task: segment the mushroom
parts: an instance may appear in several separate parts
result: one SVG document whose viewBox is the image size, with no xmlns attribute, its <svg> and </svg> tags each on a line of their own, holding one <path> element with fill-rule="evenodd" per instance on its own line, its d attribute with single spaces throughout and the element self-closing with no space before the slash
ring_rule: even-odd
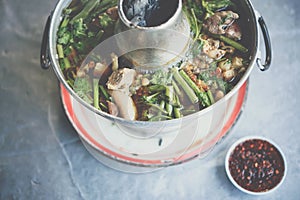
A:
<svg viewBox="0 0 300 200">
<path fill-rule="evenodd" d="M 222 58 L 226 53 L 226 51 L 221 49 L 219 49 L 220 45 L 220 41 L 218 40 L 214 40 L 210 38 L 206 40 L 203 46 L 203 52 L 209 56 L 211 58 L 218 60 Z"/>
<path fill-rule="evenodd" d="M 217 91 L 215 95 L 215 101 L 218 101 L 219 100 L 225 96 L 224 92 L 220 90 L 217 90 Z"/>
<path fill-rule="evenodd" d="M 145 78 L 142 78 L 141 82 L 142 86 L 148 86 L 150 84 L 150 80 L 148 78 L 144 77 Z"/>
<path fill-rule="evenodd" d="M 226 51 L 221 49 L 214 49 L 210 51 L 207 53 L 208 56 L 217 60 L 221 59 L 226 53 Z"/>
<path fill-rule="evenodd" d="M 230 69 L 228 70 L 224 72 L 223 71 L 223 76 L 226 81 L 230 81 L 235 77 L 235 73 L 234 69 Z"/>
<path fill-rule="evenodd" d="M 232 65 L 230 60 L 229 59 L 225 59 L 227 60 L 221 61 L 218 65 L 218 67 L 222 69 L 222 71 L 226 71 L 230 69 Z"/>
<path fill-rule="evenodd" d="M 243 58 L 238 57 L 234 57 L 232 60 L 232 63 L 233 67 L 237 69 L 243 67 Z"/>
</svg>

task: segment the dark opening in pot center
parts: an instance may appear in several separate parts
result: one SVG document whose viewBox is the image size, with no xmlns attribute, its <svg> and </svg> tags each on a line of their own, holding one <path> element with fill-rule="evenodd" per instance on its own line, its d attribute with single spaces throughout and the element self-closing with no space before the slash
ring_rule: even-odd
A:
<svg viewBox="0 0 300 200">
<path fill-rule="evenodd" d="M 176 12 L 179 7 L 179 0 L 173 0 L 169 1 L 163 0 L 124 0 L 122 3 L 122 9 L 126 17 L 134 26 L 147 27 L 153 27 L 158 26 L 167 22 Z"/>
</svg>

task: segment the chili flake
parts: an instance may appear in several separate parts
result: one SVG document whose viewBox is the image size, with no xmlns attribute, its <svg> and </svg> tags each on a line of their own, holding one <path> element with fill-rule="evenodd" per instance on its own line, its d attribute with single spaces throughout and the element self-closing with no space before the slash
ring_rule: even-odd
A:
<svg viewBox="0 0 300 200">
<path fill-rule="evenodd" d="M 282 179 L 284 175 L 285 167 L 283 158 L 280 152 L 274 145 L 269 142 L 265 140 L 259 139 L 249 139 L 237 145 L 231 154 L 229 158 L 229 170 L 235 182 L 243 188 L 249 191 L 256 192 L 265 192 L 275 187 L 279 184 Z"/>
</svg>

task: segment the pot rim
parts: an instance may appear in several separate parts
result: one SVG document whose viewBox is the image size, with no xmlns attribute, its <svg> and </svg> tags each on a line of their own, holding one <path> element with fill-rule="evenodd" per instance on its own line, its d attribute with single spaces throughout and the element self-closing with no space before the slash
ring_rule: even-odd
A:
<svg viewBox="0 0 300 200">
<path fill-rule="evenodd" d="M 124 124 L 135 125 L 141 125 L 141 126 L 150 124 L 160 126 L 161 121 L 156 121 L 152 122 L 148 121 L 131 121 L 120 117 L 116 117 L 97 109 L 93 106 L 89 104 L 79 97 L 66 81 L 64 76 L 59 65 L 56 47 L 56 42 L 57 38 L 56 34 L 57 32 L 57 28 L 62 18 L 61 15 L 63 9 L 69 4 L 71 0 L 65 1 L 59 0 L 56 5 L 54 10 L 52 14 L 52 18 L 50 23 L 49 36 L 48 40 L 49 44 L 50 54 L 50 59 L 52 67 L 55 73 L 59 80 L 73 97 L 83 105 L 91 111 L 107 119 Z M 250 56 L 251 60 L 246 71 L 242 77 L 234 87 L 221 99 L 210 106 L 206 108 L 192 114 L 183 117 L 178 119 L 166 120 L 162 122 L 168 125 L 174 123 L 176 124 L 183 119 L 187 119 L 197 117 L 197 116 L 206 114 L 207 112 L 211 112 L 211 110 L 229 100 L 241 87 L 247 80 L 259 56 L 259 51 L 260 43 L 258 35 L 258 14 L 254 8 L 250 0 L 245 0 L 248 8 L 251 14 L 248 18 L 253 20 L 254 25 L 255 41 L 253 52 Z"/>
</svg>

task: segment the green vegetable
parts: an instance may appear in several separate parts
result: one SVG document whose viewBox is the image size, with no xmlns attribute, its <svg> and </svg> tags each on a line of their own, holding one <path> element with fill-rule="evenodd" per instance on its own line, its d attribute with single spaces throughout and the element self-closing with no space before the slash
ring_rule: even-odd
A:
<svg viewBox="0 0 300 200">
<path fill-rule="evenodd" d="M 176 94 L 177 94 L 176 97 L 177 95 L 181 97 L 182 95 L 182 93 L 175 81 L 172 81 L 172 85 L 174 89 Z"/>
<path fill-rule="evenodd" d="M 152 93 L 165 91 L 166 87 L 165 89 L 165 86 L 161 85 L 151 85 L 149 86 L 148 87 L 149 91 Z"/>
<path fill-rule="evenodd" d="M 168 114 L 166 110 L 163 110 L 165 109 L 160 106 L 160 105 L 152 103 L 148 103 L 146 104 L 152 108 L 155 108 L 156 109 L 160 112 L 164 114 Z"/>
<path fill-rule="evenodd" d="M 174 102 L 175 100 L 174 105 L 175 106 L 179 108 L 182 108 L 183 107 L 180 102 L 179 96 L 175 94 L 174 100 L 175 98 Z"/>
<path fill-rule="evenodd" d="M 143 100 L 148 103 L 152 104 L 157 102 L 158 100 L 157 96 L 161 93 L 158 92 L 157 93 L 147 96 L 143 96 Z"/>
<path fill-rule="evenodd" d="M 192 88 L 191 88 L 181 76 L 179 73 L 178 68 L 172 68 L 172 71 L 174 78 L 183 89 L 184 91 L 185 92 L 192 103 L 197 103 L 199 100 Z"/>
<path fill-rule="evenodd" d="M 211 76 L 210 78 L 210 71 L 205 71 L 203 72 L 198 75 L 198 79 L 199 79 L 205 82 L 206 83 L 210 80 Z"/>
<path fill-rule="evenodd" d="M 175 96 L 174 91 L 174 90 L 173 86 L 166 86 L 165 89 L 166 87 L 165 92 L 165 94 L 167 98 L 167 99 L 171 104 L 175 102 L 174 99 L 174 94 Z"/>
<path fill-rule="evenodd" d="M 98 17 L 99 19 L 99 24 L 103 27 L 109 27 L 107 26 L 112 25 L 113 21 L 106 13 L 104 13 Z"/>
<path fill-rule="evenodd" d="M 167 71 L 161 70 L 157 70 L 159 71 L 155 71 L 150 80 L 151 83 L 153 84 L 164 85 L 168 85 L 172 83 L 172 74 Z"/>
<path fill-rule="evenodd" d="M 68 24 L 70 19 L 67 17 L 65 17 L 61 23 L 60 28 L 68 27 L 67 26 Z"/>
<path fill-rule="evenodd" d="M 67 69 L 71 67 L 71 64 L 68 58 L 66 57 L 64 57 L 63 60 L 64 65 L 65 69 Z"/>
<path fill-rule="evenodd" d="M 207 107 L 211 105 L 211 104 L 208 94 L 206 92 L 202 92 L 198 94 L 199 99 L 201 99 L 202 106 Z"/>
<path fill-rule="evenodd" d="M 154 116 L 150 118 L 149 117 L 149 121 L 156 121 L 169 120 L 173 118 L 165 115 L 156 115 L 158 116 Z"/>
<path fill-rule="evenodd" d="M 84 77 L 85 78 L 77 78 L 74 84 L 74 90 L 78 96 L 88 103 L 91 104 L 93 103 L 93 97 L 92 99 L 91 94 L 93 90 L 90 82 L 88 78 Z"/>
<path fill-rule="evenodd" d="M 223 35 L 209 34 L 215 38 L 220 40 L 224 42 L 238 50 L 244 53 L 247 53 L 248 51 L 248 49 L 238 42 L 227 37 Z"/>
<path fill-rule="evenodd" d="M 192 57 L 193 58 L 198 57 L 196 56 L 201 55 L 203 46 L 204 45 L 204 41 L 201 38 L 201 36 L 198 36 L 198 39 L 193 42 L 191 46 L 191 50 L 190 54 Z"/>
<path fill-rule="evenodd" d="M 186 15 L 192 31 L 194 35 L 194 39 L 196 40 L 198 39 L 201 32 L 201 27 L 202 21 L 200 20 L 202 17 L 204 12 L 202 11 L 204 10 L 202 7 L 201 2 L 199 2 L 199 0 L 194 1 L 192 0 L 187 0 L 186 4 L 187 5 L 183 7 L 183 10 Z"/>
<path fill-rule="evenodd" d="M 94 99 L 93 97 L 94 101 L 94 107 L 99 110 L 101 110 L 99 104 L 99 80 L 97 79 L 93 79 L 93 93 Z"/>
<path fill-rule="evenodd" d="M 72 29 L 73 36 L 77 38 L 86 37 L 87 35 L 86 30 L 87 32 L 87 27 L 85 23 L 84 23 L 82 18 L 80 18 L 78 19 L 73 22 Z"/>
<path fill-rule="evenodd" d="M 247 53 L 248 51 L 248 49 L 241 44 L 229 38 L 222 35 L 219 36 L 220 40 L 221 40 L 226 43 L 230 45 L 240 51 L 244 53 Z"/>
<path fill-rule="evenodd" d="M 98 5 L 99 1 L 100 0 L 89 0 L 84 6 L 82 10 L 71 20 L 71 23 L 73 23 L 77 20 L 81 18 L 81 19 L 85 19 L 94 8 Z"/>
<path fill-rule="evenodd" d="M 166 104 L 165 101 L 162 100 L 159 105 L 161 109 L 164 109 Z M 162 113 L 160 110 L 157 115 L 162 115 Z"/>
<path fill-rule="evenodd" d="M 57 34 L 58 38 L 58 43 L 63 45 L 67 45 L 71 40 L 72 42 L 72 35 L 70 31 L 67 31 L 69 30 L 65 27 L 61 27 L 63 28 L 60 28 Z"/>
<path fill-rule="evenodd" d="M 232 0 L 202 0 L 202 6 L 205 8 L 208 15 L 213 15 L 214 13 L 215 12 L 221 9 L 223 9 L 231 5 L 232 5 L 234 4 L 230 1 Z"/>
<path fill-rule="evenodd" d="M 215 102 L 214 97 L 210 89 L 209 91 L 208 89 L 207 94 L 207 95 L 209 99 L 211 104 L 214 104 Z"/>
<path fill-rule="evenodd" d="M 114 22 L 105 12 L 109 8 L 117 5 L 117 0 L 78 0 L 71 2 L 68 8 L 64 9 L 63 13 L 64 15 L 61 23 L 58 29 L 57 34 L 57 43 L 63 46 L 58 46 L 57 50 L 60 58 L 62 59 L 60 62 L 62 68 L 66 68 L 65 65 L 68 66 L 72 63 L 75 66 L 79 66 L 82 61 L 94 46 L 98 44 L 103 39 L 104 31 L 113 31 L 109 29 L 106 29 L 106 25 L 112 26 Z M 94 19 L 100 17 L 100 22 L 103 26 L 103 31 L 100 27 L 100 23 L 97 27 L 94 24 L 94 28 L 89 29 Z M 67 63 L 61 56 L 67 57 L 72 60 Z"/>
<path fill-rule="evenodd" d="M 105 86 L 101 85 L 99 87 L 102 94 L 104 95 L 105 99 L 105 100 L 110 101 L 112 100 L 111 97 L 104 87 Z"/>
<path fill-rule="evenodd" d="M 182 116 L 182 114 L 180 108 L 175 107 L 174 110 L 174 114 L 175 118 L 181 118 Z"/>
<path fill-rule="evenodd" d="M 60 44 L 58 44 L 57 47 L 58 58 L 64 58 L 63 46 Z"/>
<path fill-rule="evenodd" d="M 119 0 L 104 0 L 100 1 L 100 2 L 99 6 L 96 6 L 93 11 L 92 13 L 94 14 L 90 14 L 88 18 L 87 16 L 87 21 L 89 21 L 93 18 L 98 16 L 105 12 L 108 9 L 117 5 L 118 1 Z"/>
<path fill-rule="evenodd" d="M 184 71 L 185 70 L 180 70 L 179 74 L 182 76 L 182 77 L 193 90 L 201 101 L 202 105 L 205 106 L 210 106 L 211 104 L 211 103 L 206 93 L 206 92 L 201 91 L 200 89 L 190 78 Z"/>
<path fill-rule="evenodd" d="M 168 116 L 170 116 L 171 118 L 173 110 L 173 106 L 169 103 L 166 103 L 165 106 Z"/>
<path fill-rule="evenodd" d="M 201 91 L 199 87 L 195 84 L 185 72 L 184 70 L 180 70 L 179 73 L 181 76 L 194 91 L 197 95 L 198 94 L 202 92 Z"/>
<path fill-rule="evenodd" d="M 180 111 L 183 116 L 185 116 L 196 112 L 196 110 L 194 109 L 184 109 Z"/>
</svg>

